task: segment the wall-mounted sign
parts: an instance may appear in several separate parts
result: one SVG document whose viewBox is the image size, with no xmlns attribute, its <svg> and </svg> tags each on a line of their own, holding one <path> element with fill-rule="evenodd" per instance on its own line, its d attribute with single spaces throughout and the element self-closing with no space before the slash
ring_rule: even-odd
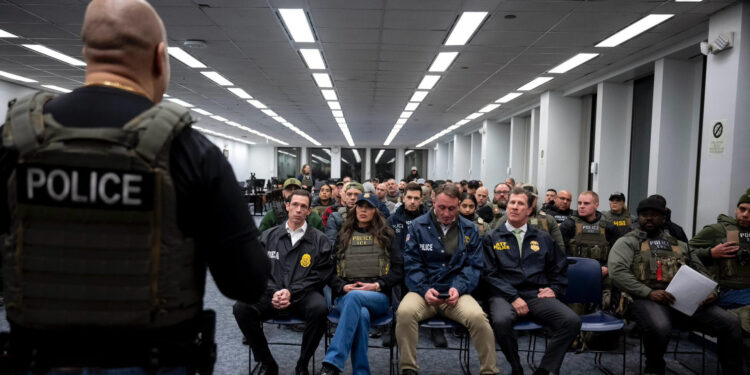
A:
<svg viewBox="0 0 750 375">
<path fill-rule="evenodd" d="M 723 155 L 725 148 L 725 137 L 727 124 L 727 120 L 716 120 L 711 122 L 710 133 L 710 138 L 708 144 L 708 151 L 710 155 Z"/>
</svg>

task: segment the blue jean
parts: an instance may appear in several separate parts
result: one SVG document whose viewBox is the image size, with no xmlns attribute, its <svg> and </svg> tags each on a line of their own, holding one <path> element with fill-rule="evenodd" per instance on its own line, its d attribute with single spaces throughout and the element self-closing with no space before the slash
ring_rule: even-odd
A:
<svg viewBox="0 0 750 375">
<path fill-rule="evenodd" d="M 333 365 L 343 372 L 348 353 L 351 352 L 351 359 L 354 375 L 370 374 L 369 362 L 367 357 L 370 323 L 370 316 L 377 317 L 386 314 L 390 307 L 390 301 L 387 295 L 380 292 L 354 290 L 335 300 L 335 307 L 340 314 L 339 323 L 323 362 Z"/>
<path fill-rule="evenodd" d="M 129 368 L 101 369 L 87 369 L 89 368 L 64 370 L 58 369 L 53 369 L 47 372 L 45 375 L 144 375 L 148 374 L 146 371 L 139 367 L 131 367 Z M 172 367 L 170 368 L 161 368 L 155 373 L 158 375 L 188 375 L 187 370 L 183 367 Z M 33 373 L 29 373 L 29 375 L 34 375 Z"/>
<path fill-rule="evenodd" d="M 750 305 L 750 288 L 745 289 L 734 289 L 722 290 L 722 291 L 719 297 L 718 306 L 719 306 L 725 309 L 734 309 L 749 305 Z"/>
</svg>

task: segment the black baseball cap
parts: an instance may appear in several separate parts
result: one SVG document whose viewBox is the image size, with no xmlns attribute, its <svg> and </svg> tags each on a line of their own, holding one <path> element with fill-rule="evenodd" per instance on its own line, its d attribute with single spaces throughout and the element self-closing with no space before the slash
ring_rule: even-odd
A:
<svg viewBox="0 0 750 375">
<path fill-rule="evenodd" d="M 646 210 L 651 209 L 655 210 L 661 213 L 666 215 L 666 206 L 662 201 L 654 197 L 650 197 L 645 199 L 640 202 L 637 208 L 637 213 L 639 214 Z"/>
<path fill-rule="evenodd" d="M 614 200 L 624 201 L 626 200 L 625 197 L 624 193 L 620 192 L 615 192 L 611 194 L 609 198 L 609 201 L 616 201 Z"/>
</svg>

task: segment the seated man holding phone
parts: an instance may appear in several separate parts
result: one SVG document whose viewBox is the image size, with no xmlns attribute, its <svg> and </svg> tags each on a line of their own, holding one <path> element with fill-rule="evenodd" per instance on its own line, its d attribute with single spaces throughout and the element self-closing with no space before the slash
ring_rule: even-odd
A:
<svg viewBox="0 0 750 375">
<path fill-rule="evenodd" d="M 492 328 L 481 307 L 470 294 L 477 286 L 483 265 L 483 260 L 480 236 L 474 223 L 459 216 L 459 190 L 454 184 L 445 184 L 436 190 L 434 209 L 414 220 L 409 228 L 403 255 L 404 259 L 405 283 L 409 290 L 401 302 L 397 311 L 395 335 L 398 341 L 400 356 L 399 367 L 402 374 L 416 374 L 418 370 L 416 355 L 419 322 L 437 315 L 444 316 L 467 327 L 480 359 L 480 374 L 498 374 Z"/>
</svg>

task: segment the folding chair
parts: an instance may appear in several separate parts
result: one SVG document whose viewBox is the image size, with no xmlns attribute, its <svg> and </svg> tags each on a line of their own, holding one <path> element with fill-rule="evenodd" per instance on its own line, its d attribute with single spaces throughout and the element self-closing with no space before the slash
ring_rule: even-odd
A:
<svg viewBox="0 0 750 375">
<path fill-rule="evenodd" d="M 682 333 L 690 334 L 692 332 L 681 330 L 676 328 L 672 330 L 672 335 L 675 339 L 675 343 L 673 351 L 668 350 L 666 354 L 672 354 L 674 359 L 690 372 L 697 375 L 700 374 L 705 374 L 706 364 L 706 334 L 701 333 L 701 350 L 680 350 L 679 347 Z M 701 357 L 701 371 L 699 372 L 689 366 L 678 358 L 678 355 L 696 355 Z M 639 334 L 639 375 L 642 374 L 644 350 L 643 345 L 643 336 Z M 717 362 L 716 373 L 719 373 L 718 360 Z"/>
<path fill-rule="evenodd" d="M 540 351 L 536 350 L 536 343 L 537 335 L 534 333 L 543 329 L 543 326 L 530 320 L 522 320 L 514 325 L 513 329 L 518 332 L 529 332 L 529 342 L 527 350 L 519 349 L 519 352 L 526 352 L 526 361 L 530 368 L 535 371 L 537 367 L 535 363 L 535 354 Z M 547 337 L 545 333 L 545 350 L 547 346 Z"/>
<path fill-rule="evenodd" d="M 625 374 L 626 364 L 626 348 L 625 344 L 626 338 L 624 330 L 624 321 L 602 311 L 601 312 L 602 294 L 602 287 L 601 266 L 597 260 L 586 258 L 569 257 L 567 274 L 568 280 L 568 286 L 563 300 L 567 303 L 593 304 L 597 306 L 597 311 L 581 316 L 582 323 L 581 332 L 607 332 L 622 331 L 622 373 Z M 581 350 L 595 353 L 594 360 L 596 366 L 603 374 L 614 374 L 606 367 L 601 362 L 602 355 L 611 351 L 585 349 L 585 345 Z"/>
<path fill-rule="evenodd" d="M 464 326 L 459 323 L 447 318 L 436 316 L 420 322 L 419 327 L 431 329 L 458 329 L 463 331 L 464 333 L 460 341 L 458 349 L 449 347 L 445 348 L 422 347 L 417 349 L 434 350 L 457 350 L 459 355 L 459 364 L 463 373 L 468 375 L 470 372 L 470 354 L 469 350 L 470 340 L 470 335 Z"/>
<path fill-rule="evenodd" d="M 324 336 L 324 340 L 325 352 L 327 352 L 333 333 L 332 328 L 338 324 L 340 319 L 340 312 L 333 308 L 332 299 L 332 293 L 329 286 L 324 286 L 324 295 L 329 307 L 329 311 L 326 333 Z M 377 327 L 388 326 L 392 338 L 395 337 L 393 318 L 393 310 L 389 309 L 386 314 L 373 319 L 371 318 L 370 327 Z M 389 374 L 392 375 L 396 373 L 396 363 L 394 357 L 394 345 L 388 346 L 389 352 Z M 368 345 L 368 348 L 385 349 L 385 346 L 372 346 Z"/>
<path fill-rule="evenodd" d="M 305 321 L 296 317 L 291 317 L 289 318 L 274 318 L 263 321 L 262 325 L 269 324 L 282 326 L 288 326 L 301 324 L 305 324 Z M 260 365 L 260 362 L 256 363 L 253 367 L 252 350 L 249 346 L 249 374 L 254 374 L 258 369 Z M 268 341 L 269 348 L 271 345 L 294 346 L 301 346 L 301 339 L 297 342 L 274 342 Z M 314 352 L 311 360 L 312 366 L 312 370 L 311 374 L 315 375 L 315 355 Z"/>
</svg>

